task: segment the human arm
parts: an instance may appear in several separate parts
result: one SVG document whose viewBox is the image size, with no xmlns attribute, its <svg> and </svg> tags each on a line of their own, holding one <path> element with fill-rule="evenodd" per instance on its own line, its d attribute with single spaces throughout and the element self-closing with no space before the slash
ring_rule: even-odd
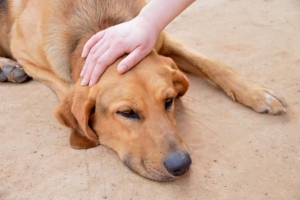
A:
<svg viewBox="0 0 300 200">
<path fill-rule="evenodd" d="M 83 78 L 81 85 L 93 85 L 97 82 L 108 66 L 117 60 L 117 59 L 125 54 L 129 55 L 120 62 L 117 69 L 120 74 L 125 73 L 133 67 L 148 54 L 152 50 L 161 31 L 177 16 L 195 0 L 151 0 L 141 11 L 138 16 L 131 20 L 109 28 L 99 32 L 90 38 L 84 47 L 82 57 L 87 58 L 81 74 Z"/>
</svg>

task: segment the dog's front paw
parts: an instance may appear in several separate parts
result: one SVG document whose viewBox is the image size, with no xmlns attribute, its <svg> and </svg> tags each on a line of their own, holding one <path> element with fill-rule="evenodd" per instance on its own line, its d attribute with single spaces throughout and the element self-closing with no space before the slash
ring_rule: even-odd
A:
<svg viewBox="0 0 300 200">
<path fill-rule="evenodd" d="M 232 98 L 234 101 L 236 100 L 241 103 L 249 107 L 253 108 L 256 112 L 263 113 L 274 114 L 278 114 L 285 113 L 287 105 L 284 99 L 284 98 L 277 94 L 273 91 L 258 84 L 254 83 L 246 83 L 243 87 L 239 87 L 239 88 L 235 90 L 231 90 L 231 92 L 227 92 L 228 96 Z"/>
<path fill-rule="evenodd" d="M 257 89 L 259 90 L 254 90 L 252 95 L 251 96 L 251 107 L 256 111 L 260 113 L 276 114 L 280 114 L 286 112 L 286 109 L 287 105 L 284 99 L 273 91 L 268 89 Z"/>
</svg>

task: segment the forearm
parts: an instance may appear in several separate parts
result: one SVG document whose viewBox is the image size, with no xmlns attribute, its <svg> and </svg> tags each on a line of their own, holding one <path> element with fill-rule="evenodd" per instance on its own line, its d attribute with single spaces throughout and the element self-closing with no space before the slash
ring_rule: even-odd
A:
<svg viewBox="0 0 300 200">
<path fill-rule="evenodd" d="M 141 11 L 137 18 L 139 18 L 146 21 L 151 24 L 151 25 L 155 32 L 159 33 L 177 16 L 191 4 L 196 0 L 151 0 Z"/>
</svg>

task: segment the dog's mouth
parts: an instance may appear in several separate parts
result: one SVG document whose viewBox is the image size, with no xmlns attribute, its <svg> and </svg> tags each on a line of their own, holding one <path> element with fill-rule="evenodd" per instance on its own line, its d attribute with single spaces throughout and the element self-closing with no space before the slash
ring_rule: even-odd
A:
<svg viewBox="0 0 300 200">
<path fill-rule="evenodd" d="M 151 164 L 152 163 L 142 159 L 138 161 L 138 162 L 133 159 L 131 159 L 127 157 L 123 162 L 129 169 L 145 178 L 156 181 L 170 181 L 175 179 L 176 177 L 167 172 L 164 168 L 161 168 L 155 167 Z"/>
<path fill-rule="evenodd" d="M 145 178 L 156 181 L 162 181 L 160 182 L 167 181 L 171 181 L 176 179 L 184 175 L 188 172 L 190 168 L 190 164 L 182 170 L 175 170 L 170 173 L 168 169 L 166 169 L 165 163 L 162 164 L 154 162 L 148 159 L 134 159 L 134 158 L 130 156 L 126 156 L 123 160 L 123 162 L 129 169 Z"/>
</svg>

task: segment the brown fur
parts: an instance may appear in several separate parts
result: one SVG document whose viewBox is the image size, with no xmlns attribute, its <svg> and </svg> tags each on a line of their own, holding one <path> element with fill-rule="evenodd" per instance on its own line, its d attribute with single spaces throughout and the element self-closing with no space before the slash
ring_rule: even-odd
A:
<svg viewBox="0 0 300 200">
<path fill-rule="evenodd" d="M 184 46 L 167 34 L 163 32 L 158 39 L 155 49 L 134 68 L 129 72 L 120 76 L 116 71 L 116 67 L 122 58 L 118 59 L 104 74 L 96 85 L 92 87 L 81 87 L 79 74 L 85 61 L 80 57 L 83 46 L 88 39 L 98 31 L 133 18 L 137 15 L 144 4 L 144 1 L 126 0 L 122 1 L 116 0 L 51 0 L 10 0 L 6 1 L 0 0 L 0 57 L 8 57 L 16 59 L 23 67 L 28 75 L 52 88 L 61 100 L 54 114 L 59 122 L 72 129 L 70 143 L 73 148 L 90 148 L 102 144 L 114 149 L 126 165 L 134 171 L 143 176 L 155 180 L 171 180 L 176 178 L 165 169 L 163 161 L 170 153 L 178 151 L 187 152 L 186 148 L 176 129 L 176 123 L 174 117 L 174 105 L 166 110 L 165 105 L 167 99 L 184 95 L 188 87 L 188 81 L 178 68 L 205 78 L 217 86 L 223 89 L 230 98 L 252 108 L 258 112 L 267 112 L 274 114 L 285 112 L 285 104 L 283 99 L 270 90 L 246 79 L 222 63 L 205 57 L 191 49 Z M 139 119 L 131 119 L 120 114 L 120 111 L 133 111 L 139 115 Z"/>
</svg>

